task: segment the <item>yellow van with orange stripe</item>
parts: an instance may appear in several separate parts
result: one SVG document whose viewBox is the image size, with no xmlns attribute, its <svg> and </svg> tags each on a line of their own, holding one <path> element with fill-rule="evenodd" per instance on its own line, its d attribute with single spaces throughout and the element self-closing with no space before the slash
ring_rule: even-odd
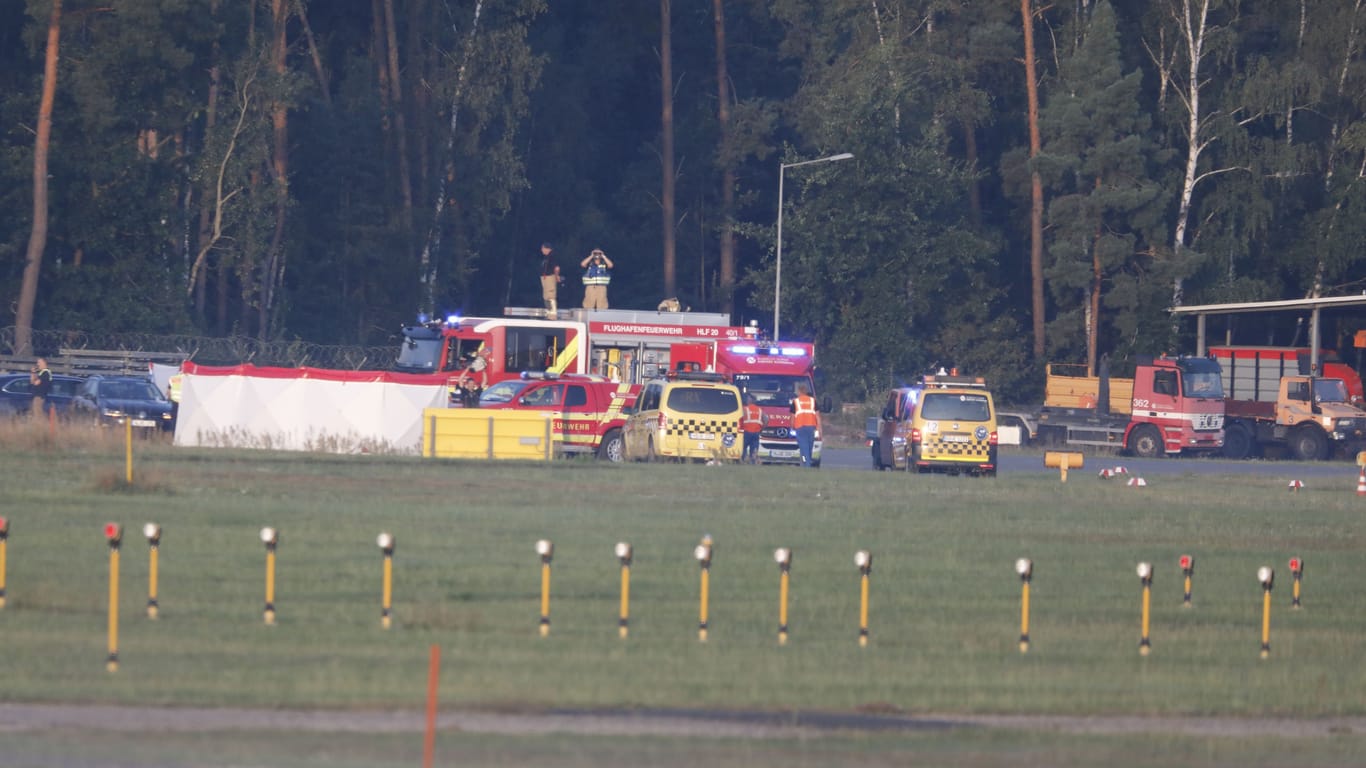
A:
<svg viewBox="0 0 1366 768">
<path fill-rule="evenodd" d="M 890 390 L 875 432 L 869 427 L 874 468 L 882 469 L 905 469 L 922 473 L 936 471 L 994 476 L 997 470 L 998 432 L 993 399 L 982 377 L 927 375 L 917 385 Z"/>
<path fill-rule="evenodd" d="M 651 381 L 644 385 L 623 429 L 625 458 L 645 461 L 678 460 L 738 462 L 743 446 L 739 429 L 743 411 L 739 389 L 717 374 L 695 374 L 679 373 L 674 378 Z"/>
</svg>

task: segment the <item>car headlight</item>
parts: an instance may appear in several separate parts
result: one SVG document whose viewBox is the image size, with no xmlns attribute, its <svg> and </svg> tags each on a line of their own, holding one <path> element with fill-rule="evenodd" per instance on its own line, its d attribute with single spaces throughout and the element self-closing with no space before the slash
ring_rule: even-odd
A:
<svg viewBox="0 0 1366 768">
<path fill-rule="evenodd" d="M 102 415 L 109 418 L 122 418 L 124 414 L 121 410 L 107 408 L 102 410 Z"/>
<path fill-rule="evenodd" d="M 1341 429 L 1348 429 L 1356 426 L 1356 421 L 1351 418 L 1337 420 L 1337 426 Z"/>
</svg>

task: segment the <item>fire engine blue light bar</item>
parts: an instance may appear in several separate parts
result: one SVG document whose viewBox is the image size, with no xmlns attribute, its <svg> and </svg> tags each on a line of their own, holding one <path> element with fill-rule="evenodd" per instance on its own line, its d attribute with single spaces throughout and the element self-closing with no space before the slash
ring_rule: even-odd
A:
<svg viewBox="0 0 1366 768">
<path fill-rule="evenodd" d="M 447 325 L 458 325 L 461 320 L 460 316 L 457 314 L 451 314 L 446 317 L 445 321 Z"/>
<path fill-rule="evenodd" d="M 732 352 L 743 354 L 754 354 L 757 350 L 755 346 L 751 345 L 737 345 L 730 348 Z"/>
<path fill-rule="evenodd" d="M 803 348 L 786 347 L 782 349 L 781 353 L 783 356 L 796 357 L 805 356 L 806 352 Z"/>
</svg>

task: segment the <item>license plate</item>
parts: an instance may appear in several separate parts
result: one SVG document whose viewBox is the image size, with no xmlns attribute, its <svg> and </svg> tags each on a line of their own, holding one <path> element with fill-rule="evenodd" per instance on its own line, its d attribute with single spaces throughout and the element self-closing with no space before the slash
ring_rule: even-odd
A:
<svg viewBox="0 0 1366 768">
<path fill-rule="evenodd" d="M 944 442 L 959 443 L 965 443 L 969 442 L 969 437 L 965 435 L 953 434 L 946 434 L 941 436 L 941 440 Z"/>
<path fill-rule="evenodd" d="M 152 427 L 156 426 L 156 422 L 154 420 L 146 419 L 132 419 L 132 425 L 136 427 Z"/>
<path fill-rule="evenodd" d="M 710 433 L 694 433 L 689 433 L 689 438 L 693 440 L 714 440 L 714 435 Z"/>
<path fill-rule="evenodd" d="M 799 451 L 787 450 L 770 450 L 767 455 L 772 458 L 795 458 L 799 455 Z"/>
</svg>

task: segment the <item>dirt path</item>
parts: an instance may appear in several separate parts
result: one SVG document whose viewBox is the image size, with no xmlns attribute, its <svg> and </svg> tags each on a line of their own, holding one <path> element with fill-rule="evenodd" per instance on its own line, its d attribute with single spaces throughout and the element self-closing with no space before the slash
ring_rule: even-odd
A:
<svg viewBox="0 0 1366 768">
<path fill-rule="evenodd" d="M 820 713 L 768 713 L 689 710 L 647 710 L 643 711 L 558 711 L 523 713 L 457 711 L 440 714 L 438 729 L 473 733 L 696 736 L 759 739 L 802 737 L 809 738 L 851 731 L 906 731 L 963 728 L 989 728 L 1095 734 L 1160 733 L 1229 737 L 1258 735 L 1297 738 L 1316 738 L 1366 732 L 1366 716 L 1316 719 L 1104 716 L 1098 717 L 1007 715 L 925 715 L 909 716 Z M 0 703 L 0 733 L 73 728 L 149 733 L 248 730 L 385 733 L 420 732 L 426 727 L 422 712 L 281 711 L 249 709 L 169 708 Z"/>
</svg>

